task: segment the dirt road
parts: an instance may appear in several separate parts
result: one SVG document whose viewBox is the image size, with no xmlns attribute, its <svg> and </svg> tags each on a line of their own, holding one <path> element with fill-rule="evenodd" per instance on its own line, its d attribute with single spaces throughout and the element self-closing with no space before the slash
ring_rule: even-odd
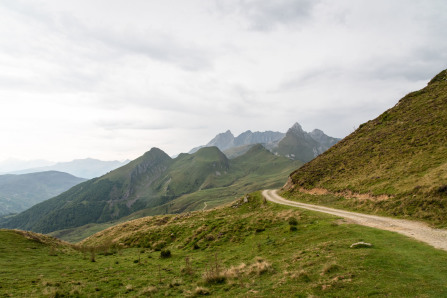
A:
<svg viewBox="0 0 447 298">
<path fill-rule="evenodd" d="M 447 251 L 447 230 L 430 228 L 429 226 L 423 223 L 414 221 L 390 218 L 379 216 L 363 214 L 325 207 L 316 205 L 308 204 L 286 200 L 277 194 L 277 190 L 264 190 L 262 193 L 267 200 L 280 204 L 326 213 L 342 217 L 351 221 L 356 224 L 367 226 L 384 230 L 393 231 L 432 245 L 433 247 Z"/>
</svg>

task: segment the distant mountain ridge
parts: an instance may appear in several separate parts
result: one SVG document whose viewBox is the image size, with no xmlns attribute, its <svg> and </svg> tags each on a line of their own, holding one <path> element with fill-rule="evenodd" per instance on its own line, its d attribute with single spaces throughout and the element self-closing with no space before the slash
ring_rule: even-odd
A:
<svg viewBox="0 0 447 298">
<path fill-rule="evenodd" d="M 287 132 L 284 138 L 278 143 L 277 147 L 272 148 L 272 151 L 277 154 L 282 155 L 295 160 L 300 160 L 304 162 L 310 161 L 327 150 L 338 142 L 340 141 L 340 139 L 327 136 L 323 131 L 316 129 L 309 133 L 304 131 L 299 123 L 295 123 Z"/>
<path fill-rule="evenodd" d="M 91 223 L 102 223 L 119 219 L 145 209 L 152 209 L 146 212 L 152 214 L 161 214 L 169 212 L 181 213 L 195 203 L 197 193 L 206 193 L 216 189 L 213 193 L 217 199 L 211 198 L 206 200 L 217 205 L 234 199 L 235 196 L 264 187 L 280 185 L 294 167 L 298 167 L 301 163 L 284 157 L 276 156 L 260 145 L 256 145 L 241 156 L 230 161 L 217 147 L 209 147 L 203 148 L 193 154 L 182 153 L 177 158 L 173 159 L 160 149 L 153 148 L 142 156 L 124 166 L 98 178 L 91 179 L 72 188 L 58 196 L 36 205 L 29 209 L 3 222 L 0 226 L 8 228 L 17 228 L 47 233 L 57 230 L 77 227 Z M 226 195 L 221 199 L 221 193 Z M 174 201 L 183 198 L 181 202 Z"/>
<path fill-rule="evenodd" d="M 266 145 L 271 144 L 272 145 L 282 139 L 286 134 L 279 132 L 268 131 L 262 132 L 253 132 L 249 130 L 235 137 L 229 129 L 225 133 L 221 133 L 217 135 L 210 141 L 205 145 L 194 148 L 189 152 L 190 154 L 198 151 L 200 148 L 216 146 L 222 151 L 237 147 L 246 146 L 244 145 L 264 144 Z"/>
<path fill-rule="evenodd" d="M 49 171 L 54 171 L 65 172 L 75 176 L 89 179 L 101 176 L 107 173 L 128 163 L 129 161 L 127 160 L 123 162 L 117 161 L 105 161 L 89 158 L 84 159 L 78 159 L 68 162 L 60 162 L 50 166 L 31 168 L 16 171 L 8 172 L 11 174 L 22 174 L 42 172 Z"/>
<path fill-rule="evenodd" d="M 284 156 L 294 160 L 299 160 L 303 162 L 307 162 L 311 160 L 328 149 L 342 139 L 327 136 L 322 130 L 316 129 L 309 133 L 304 131 L 299 123 L 295 123 L 286 133 L 270 131 L 260 132 L 253 132 L 249 130 L 236 137 L 228 130 L 224 133 L 220 133 L 204 146 L 200 146 L 192 149 L 189 153 L 193 153 L 201 148 L 215 146 L 225 153 L 229 157 L 234 158 L 246 152 L 250 147 L 250 145 L 261 144 L 273 153 Z"/>
<path fill-rule="evenodd" d="M 1 161 L 0 162 L 0 175 L 11 173 L 31 168 L 33 168 L 51 166 L 55 164 L 55 162 L 40 159 L 38 160 L 23 160 L 12 158 L 11 158 Z"/>
<path fill-rule="evenodd" d="M 17 175 L 0 175 L 0 216 L 24 211 L 34 205 L 57 195 L 80 183 L 85 181 L 86 179 L 76 177 L 66 173 L 51 171 L 46 172 Z"/>
</svg>

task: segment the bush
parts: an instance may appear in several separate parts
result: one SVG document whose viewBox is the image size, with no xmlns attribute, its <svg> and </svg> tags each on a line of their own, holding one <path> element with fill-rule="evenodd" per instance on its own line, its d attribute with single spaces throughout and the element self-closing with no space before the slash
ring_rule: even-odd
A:
<svg viewBox="0 0 447 298">
<path fill-rule="evenodd" d="M 160 241 L 159 241 L 153 245 L 153 249 L 156 251 L 159 251 L 163 249 L 167 244 L 167 242 L 162 240 Z"/>
<path fill-rule="evenodd" d="M 290 226 L 294 226 L 298 225 L 298 222 L 296 218 L 294 217 L 290 217 L 288 220 L 288 222 Z"/>
<path fill-rule="evenodd" d="M 260 228 L 256 228 L 255 232 L 258 233 L 265 231 L 265 227 L 258 227 Z"/>
<path fill-rule="evenodd" d="M 165 250 L 164 248 L 162 251 L 161 249 L 160 256 L 162 258 L 170 258 L 171 256 L 171 251 L 168 249 Z"/>
</svg>

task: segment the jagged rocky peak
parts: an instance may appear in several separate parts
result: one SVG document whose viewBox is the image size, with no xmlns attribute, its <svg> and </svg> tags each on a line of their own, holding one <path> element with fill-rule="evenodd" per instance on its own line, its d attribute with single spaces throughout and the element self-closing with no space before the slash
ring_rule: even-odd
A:
<svg viewBox="0 0 447 298">
<path fill-rule="evenodd" d="M 315 129 L 311 132 L 310 133 L 311 135 L 316 137 L 320 137 L 325 136 L 325 134 L 322 130 L 316 129 Z"/>
<path fill-rule="evenodd" d="M 301 125 L 297 122 L 289 129 L 294 131 L 298 131 L 302 132 L 303 130 Z"/>
<path fill-rule="evenodd" d="M 220 133 L 208 143 L 205 147 L 215 146 L 219 148 L 220 150 L 224 150 L 228 148 L 233 147 L 234 140 L 234 136 L 230 130 L 228 130 L 224 133 Z"/>
<path fill-rule="evenodd" d="M 310 136 L 308 133 L 303 130 L 301 125 L 297 122 L 287 131 L 287 134 L 292 134 L 298 137 L 303 138 L 309 138 Z"/>
</svg>

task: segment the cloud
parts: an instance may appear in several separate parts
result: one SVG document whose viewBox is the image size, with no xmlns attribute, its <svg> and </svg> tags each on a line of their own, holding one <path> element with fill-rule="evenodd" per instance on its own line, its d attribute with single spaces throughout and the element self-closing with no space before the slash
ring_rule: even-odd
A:
<svg viewBox="0 0 447 298">
<path fill-rule="evenodd" d="M 173 128 L 171 124 L 165 123 L 166 124 L 158 123 L 154 123 L 148 122 L 146 123 L 142 121 L 132 121 L 126 120 L 122 121 L 118 120 L 101 120 L 94 123 L 99 127 L 103 129 L 111 131 L 124 130 L 164 130 Z"/>
<path fill-rule="evenodd" d="M 108 25 L 103 25 L 82 19 L 68 12 L 60 11 L 55 12 L 43 5 L 10 1 L 6 1 L 4 7 L 15 14 L 16 21 L 20 26 L 16 39 L 17 43 L 22 43 L 22 45 L 14 44 L 10 51 L 17 54 L 17 50 L 24 55 L 36 54 L 35 50 L 38 50 L 37 54 L 48 60 L 53 60 L 66 57 L 61 53 L 49 56 L 45 54 L 52 51 L 51 44 L 55 45 L 58 49 L 65 49 L 69 53 L 73 53 L 73 57 L 80 56 L 95 63 L 115 59 L 122 56 L 131 55 L 141 55 L 153 60 L 173 65 L 187 71 L 197 71 L 212 69 L 214 56 L 213 51 L 188 39 L 183 39 L 168 32 L 163 33 L 148 26 L 140 26 L 136 24 L 132 26 L 121 26 L 113 24 L 113 20 L 108 20 Z M 31 32 L 48 42 L 49 47 L 44 49 L 40 46 L 30 33 Z M 72 48 L 66 47 L 69 44 Z"/>
<path fill-rule="evenodd" d="M 281 25 L 289 25 L 306 21 L 311 17 L 314 6 L 318 4 L 319 1 L 306 0 L 277 0 L 273 1 L 267 0 L 241 0 L 237 1 L 217 0 L 216 5 L 220 12 L 231 15 L 231 14 L 235 14 L 246 19 L 248 23 L 248 28 L 257 31 L 266 31 L 271 30 Z"/>
<path fill-rule="evenodd" d="M 351 131 L 352 127 L 372 118 L 391 106 L 406 93 L 424 86 L 427 81 L 447 65 L 447 30 L 447 1 L 435 0 L 412 2 L 401 0 L 392 1 L 320 0 L 228 0 L 154 1 L 134 0 L 131 4 L 116 0 L 39 1 L 0 0 L 0 16 L 2 23 L 0 30 L 0 126 L 8 144 L 1 148 L 1 155 L 6 157 L 21 152 L 24 159 L 45 157 L 51 159 L 92 156 L 108 156 L 112 159 L 135 157 L 152 146 L 157 146 L 175 153 L 206 142 L 218 133 L 230 129 L 235 133 L 251 130 L 285 130 L 298 120 L 307 129 L 321 128 L 329 134 L 341 137 Z"/>
</svg>

